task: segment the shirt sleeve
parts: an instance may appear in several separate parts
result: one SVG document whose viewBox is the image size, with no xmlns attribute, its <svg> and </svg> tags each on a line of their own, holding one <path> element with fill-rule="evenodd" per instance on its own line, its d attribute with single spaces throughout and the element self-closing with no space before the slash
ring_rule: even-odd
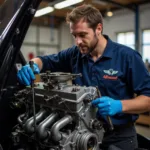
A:
<svg viewBox="0 0 150 150">
<path fill-rule="evenodd" d="M 137 52 L 135 51 L 134 50 L 132 55 L 127 58 L 129 58 L 128 61 L 129 64 L 127 65 L 129 66 L 127 72 L 127 81 L 130 89 L 132 89 L 134 93 L 138 94 L 136 95 L 141 95 L 150 96 L 150 75 L 147 69 L 146 68 L 144 63 L 142 59 L 140 54 Z"/>
<path fill-rule="evenodd" d="M 75 52 L 75 46 L 71 47 L 73 48 L 69 48 L 65 50 L 60 51 L 58 54 L 55 54 L 43 56 L 39 56 L 37 57 L 41 59 L 43 63 L 43 67 L 41 71 L 41 72 L 45 72 L 45 71 L 49 70 L 53 72 L 71 72 L 71 60 L 72 56 Z"/>
</svg>

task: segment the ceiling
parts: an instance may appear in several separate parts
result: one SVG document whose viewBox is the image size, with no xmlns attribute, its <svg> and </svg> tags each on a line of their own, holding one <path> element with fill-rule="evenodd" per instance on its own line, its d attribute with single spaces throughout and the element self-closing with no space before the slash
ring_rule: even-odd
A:
<svg viewBox="0 0 150 150">
<path fill-rule="evenodd" d="M 69 12 L 76 6 L 84 4 L 91 4 L 96 7 L 100 10 L 104 18 L 107 10 L 108 12 L 108 8 L 109 9 L 113 11 L 120 10 L 118 9 L 123 9 L 125 8 L 134 10 L 135 6 L 136 5 L 140 5 L 148 3 L 150 3 L 150 0 L 85 0 L 82 2 L 77 4 L 70 7 L 65 8 L 57 10 L 55 10 L 51 13 L 47 15 L 36 18 L 34 18 L 32 23 L 38 25 L 42 25 L 58 27 L 62 21 L 65 21 L 65 17 L 68 12 Z M 52 6 L 59 1 L 59 2 L 63 0 L 43 0 L 40 5 L 38 9 L 43 8 L 48 6 Z M 0 0 L 0 6 L 4 1 L 6 0 Z"/>
</svg>

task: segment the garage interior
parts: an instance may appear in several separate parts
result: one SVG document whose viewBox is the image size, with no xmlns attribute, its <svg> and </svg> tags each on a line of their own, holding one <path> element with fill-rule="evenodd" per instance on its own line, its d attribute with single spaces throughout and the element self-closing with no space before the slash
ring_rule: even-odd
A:
<svg viewBox="0 0 150 150">
<path fill-rule="evenodd" d="M 39 16 L 35 16 L 31 24 L 27 33 L 24 41 L 21 48 L 21 51 L 26 61 L 27 62 L 33 58 L 40 55 L 55 54 L 64 49 L 73 45 L 74 43 L 73 37 L 70 35 L 69 28 L 65 20 L 66 14 L 70 12 L 74 7 L 84 4 L 90 4 L 94 6 L 99 9 L 102 14 L 104 21 L 104 29 L 103 33 L 108 35 L 112 40 L 122 44 L 124 44 L 136 50 L 140 53 L 142 57 L 145 64 L 147 59 L 150 64 L 150 21 L 149 17 L 150 13 L 150 1 L 148 0 L 87 0 L 82 0 L 78 3 L 62 8 L 58 8 L 55 6 L 63 0 L 43 0 L 39 6 L 38 11 L 48 7 L 52 8 L 52 12 Z M 150 139 L 150 112 L 140 114 L 139 118 L 136 122 L 136 126 L 137 132 L 146 137 Z M 0 12 L 0 28 L 3 28 L 3 23 L 1 26 L 1 19 L 7 15 L 9 9 L 13 15 L 20 6 L 18 0 L 13 0 L 10 8 L 5 8 Z M 0 0 L 0 8 L 5 2 L 5 0 Z M 149 71 L 150 73 L 150 68 L 147 68 Z"/>
</svg>

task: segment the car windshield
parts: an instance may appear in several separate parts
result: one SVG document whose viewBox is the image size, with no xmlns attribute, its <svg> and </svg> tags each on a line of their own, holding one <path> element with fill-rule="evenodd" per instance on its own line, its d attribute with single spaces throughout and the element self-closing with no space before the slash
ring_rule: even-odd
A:
<svg viewBox="0 0 150 150">
<path fill-rule="evenodd" d="M 18 9 L 20 7 L 24 0 L 0 0 L 0 36 L 7 25 L 8 23 L 11 19 L 14 14 Z"/>
</svg>

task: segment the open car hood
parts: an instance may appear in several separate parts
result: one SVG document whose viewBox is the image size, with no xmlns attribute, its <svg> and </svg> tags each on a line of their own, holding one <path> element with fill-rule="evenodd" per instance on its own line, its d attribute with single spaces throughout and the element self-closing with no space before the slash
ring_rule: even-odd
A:
<svg viewBox="0 0 150 150">
<path fill-rule="evenodd" d="M 25 36 L 32 20 L 37 9 L 39 5 L 42 0 L 24 0 L 21 4 L 17 11 L 15 12 L 13 16 L 8 23 L 7 23 L 2 32 L 0 32 L 0 99 L 1 99 L 3 95 L 3 91 L 6 91 L 7 86 L 9 77 L 12 81 L 12 76 L 10 76 L 11 73 L 15 63 L 18 58 L 19 57 L 23 66 L 25 64 L 25 60 L 20 51 L 20 48 L 23 42 Z"/>
</svg>

